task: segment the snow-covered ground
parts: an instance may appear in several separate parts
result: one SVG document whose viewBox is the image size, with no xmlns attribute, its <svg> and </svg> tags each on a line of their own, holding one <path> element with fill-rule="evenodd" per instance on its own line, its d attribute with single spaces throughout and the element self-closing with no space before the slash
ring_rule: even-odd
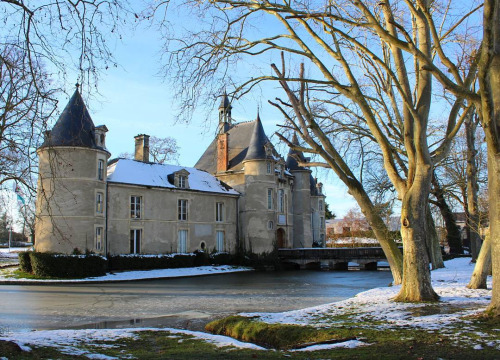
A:
<svg viewBox="0 0 500 360">
<path fill-rule="evenodd" d="M 396 303 L 391 300 L 399 292 L 400 286 L 373 289 L 360 293 L 354 297 L 343 301 L 299 310 L 280 313 L 252 313 L 240 314 L 246 316 L 258 316 L 262 322 L 310 325 L 320 327 L 339 326 L 339 321 L 334 315 L 341 315 L 361 326 L 365 323 L 372 328 L 389 329 L 414 327 L 444 335 L 449 334 L 457 344 L 469 346 L 479 351 L 485 347 L 490 347 L 500 350 L 500 341 L 497 334 L 481 334 L 481 336 L 471 337 L 466 335 L 474 332 L 479 335 L 468 316 L 477 314 L 483 311 L 491 300 L 491 290 L 473 290 L 466 288 L 474 266 L 468 258 L 460 258 L 445 262 L 446 268 L 432 271 L 433 288 L 441 296 L 440 303 Z M 102 339 L 110 340 L 136 337 L 138 333 L 145 330 L 156 331 L 168 331 L 173 336 L 190 335 L 221 347 L 226 346 L 238 348 L 263 349 L 255 345 L 243 343 L 227 337 L 175 329 L 135 329 L 100 329 L 39 331 L 26 333 L 16 332 L 3 334 L 0 340 L 12 341 L 26 349 L 30 346 L 53 346 L 68 354 L 83 354 L 90 358 L 109 358 L 99 354 L 97 344 L 95 352 L 79 349 L 78 344 L 90 344 Z M 370 344 L 357 340 L 352 340 L 347 342 L 334 344 L 313 345 L 299 351 L 312 351 L 337 347 L 348 347 L 369 346 Z M 489 277 L 487 286 L 491 289 L 491 277 Z M 373 325 L 374 322 L 381 325 Z"/>
<path fill-rule="evenodd" d="M 21 252 L 32 250 L 32 247 L 24 247 L 16 248 L 12 247 L 10 248 L 6 247 L 8 248 L 0 248 L 0 258 L 13 258 L 17 259 L 18 257 L 18 253 Z"/>
<path fill-rule="evenodd" d="M 187 268 L 164 269 L 135 271 L 128 271 L 112 273 L 109 273 L 103 276 L 74 279 L 69 279 L 55 280 L 49 279 L 43 280 L 20 278 L 16 278 L 9 275 L 16 269 L 4 270 L 0 274 L 0 281 L 17 283 L 21 282 L 38 283 L 77 283 L 82 282 L 89 283 L 127 281 L 166 278 L 189 277 L 216 274 L 230 273 L 235 272 L 250 271 L 254 269 L 227 265 L 222 265 L 220 266 L 206 266 Z"/>
<path fill-rule="evenodd" d="M 68 330 L 48 330 L 32 332 L 13 333 L 6 336 L 0 337 L 0 340 L 15 342 L 23 351 L 30 351 L 32 346 L 45 347 L 53 347 L 65 354 L 80 356 L 85 356 L 92 359 L 113 359 L 111 357 L 98 353 L 99 348 L 104 348 L 114 345 L 108 345 L 98 344 L 98 342 L 107 341 L 114 341 L 128 338 L 133 339 L 138 337 L 138 333 L 145 331 L 162 331 L 170 333 L 169 337 L 174 338 L 178 338 L 181 344 L 183 340 L 183 335 L 187 335 L 213 344 L 218 347 L 227 347 L 238 349 L 267 350 L 266 349 L 254 344 L 242 342 L 229 337 L 199 332 L 168 328 L 157 329 L 145 328 L 135 328 L 133 329 L 102 329 L 98 330 L 90 329 Z M 84 344 L 86 348 L 90 348 L 93 350 L 84 350 L 79 347 Z"/>
</svg>

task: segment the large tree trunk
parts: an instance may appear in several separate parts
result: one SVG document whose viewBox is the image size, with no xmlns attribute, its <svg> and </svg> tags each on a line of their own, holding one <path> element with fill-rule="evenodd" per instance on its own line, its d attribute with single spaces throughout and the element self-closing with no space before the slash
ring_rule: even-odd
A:
<svg viewBox="0 0 500 360">
<path fill-rule="evenodd" d="M 490 315 L 498 318 L 500 314 L 500 200 L 500 0 L 484 0 L 484 32 L 479 77 L 483 127 L 485 132 L 488 150 L 488 180 L 490 212 L 489 216 L 490 222 L 490 235 L 492 259 L 493 291 L 491 302 L 487 310 Z"/>
<path fill-rule="evenodd" d="M 408 302 L 437 301 L 439 297 L 432 288 L 428 254 L 426 245 L 427 229 L 427 216 L 428 198 L 430 189 L 431 175 L 431 165 L 422 164 L 416 167 L 415 180 L 403 199 L 401 213 L 401 233 L 403 241 L 404 252 L 403 271 L 403 280 L 401 290 L 394 300 Z"/>
<path fill-rule="evenodd" d="M 461 236 L 460 231 L 456 223 L 456 220 L 444 196 L 443 190 L 434 176 L 433 178 L 433 194 L 436 198 L 436 204 L 439 209 L 444 221 L 446 229 L 446 238 L 450 249 L 450 253 L 455 254 L 462 254 L 463 250 Z"/>
<path fill-rule="evenodd" d="M 442 256 L 441 248 L 439 243 L 439 239 L 436 230 L 434 220 L 431 212 L 429 204 L 427 207 L 427 248 L 432 268 L 433 269 L 444 268 L 444 264 Z"/>
<path fill-rule="evenodd" d="M 475 289 L 487 289 L 487 277 L 490 273 L 492 264 L 491 261 L 491 253 L 490 238 L 488 234 L 485 239 L 482 245 L 481 250 L 477 259 L 475 267 L 470 281 L 466 288 Z"/>
</svg>

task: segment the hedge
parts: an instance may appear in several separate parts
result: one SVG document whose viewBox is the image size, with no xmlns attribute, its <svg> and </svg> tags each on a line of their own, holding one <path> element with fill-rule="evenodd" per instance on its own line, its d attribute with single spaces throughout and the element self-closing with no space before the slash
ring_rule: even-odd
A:
<svg viewBox="0 0 500 360">
<path fill-rule="evenodd" d="M 32 273 L 32 268 L 31 264 L 30 255 L 31 252 L 25 251 L 27 252 L 20 252 L 18 255 L 19 263 L 21 271 L 28 273 Z"/>
<path fill-rule="evenodd" d="M 45 277 L 70 278 L 76 278 L 100 276 L 105 275 L 107 270 L 107 260 L 101 256 L 95 255 L 65 255 L 49 253 L 31 252 L 29 255 L 33 272 L 36 276 Z"/>
</svg>

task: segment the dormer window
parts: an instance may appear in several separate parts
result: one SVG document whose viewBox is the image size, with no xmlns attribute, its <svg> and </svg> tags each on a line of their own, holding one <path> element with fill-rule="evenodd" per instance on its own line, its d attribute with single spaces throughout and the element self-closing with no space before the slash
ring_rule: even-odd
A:
<svg viewBox="0 0 500 360">
<path fill-rule="evenodd" d="M 180 175 L 179 178 L 179 188 L 186 188 L 187 182 L 187 177 L 183 175 Z"/>
<path fill-rule="evenodd" d="M 106 126 L 104 125 L 99 126 L 95 127 L 95 138 L 96 144 L 98 147 L 105 148 L 105 135 L 108 130 Z"/>
<path fill-rule="evenodd" d="M 189 187 L 189 183 L 188 179 L 189 173 L 187 170 L 183 169 L 173 174 L 175 175 L 174 176 L 174 185 L 179 188 L 184 189 L 188 189 Z"/>
</svg>

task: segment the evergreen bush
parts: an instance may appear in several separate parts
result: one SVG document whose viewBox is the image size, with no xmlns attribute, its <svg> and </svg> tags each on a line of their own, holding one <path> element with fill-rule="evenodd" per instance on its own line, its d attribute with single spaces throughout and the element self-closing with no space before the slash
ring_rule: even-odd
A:
<svg viewBox="0 0 500 360">
<path fill-rule="evenodd" d="M 26 273 L 32 273 L 32 268 L 31 264 L 30 255 L 31 252 L 25 251 L 27 252 L 20 252 L 18 255 L 20 270 Z"/>
<path fill-rule="evenodd" d="M 181 268 L 197 266 L 202 266 L 194 264 L 198 263 L 202 264 L 205 260 L 200 255 L 194 254 L 183 254 L 161 255 L 154 255 L 129 254 L 125 255 L 108 255 L 108 264 L 109 270 L 145 270 L 156 269 L 177 268 Z"/>
<path fill-rule="evenodd" d="M 107 266 L 107 260 L 101 256 L 92 254 L 84 255 L 66 255 L 50 253 L 31 252 L 29 255 L 33 272 L 36 276 L 45 277 L 70 278 L 76 278 L 101 276 L 106 274 Z"/>
</svg>

